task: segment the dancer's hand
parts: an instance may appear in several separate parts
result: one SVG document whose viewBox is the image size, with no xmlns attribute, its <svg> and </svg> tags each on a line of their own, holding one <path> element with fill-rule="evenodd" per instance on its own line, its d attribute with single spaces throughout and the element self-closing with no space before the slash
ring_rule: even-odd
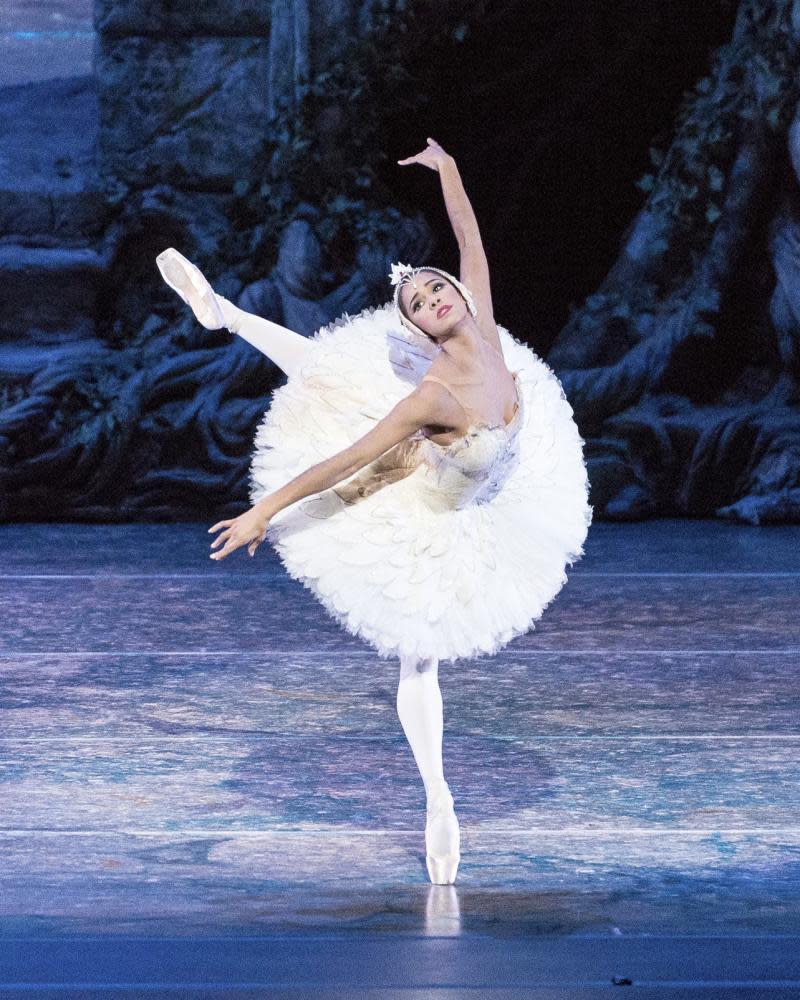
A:
<svg viewBox="0 0 800 1000">
<path fill-rule="evenodd" d="M 429 137 L 427 140 L 428 146 L 418 154 L 396 162 L 401 165 L 408 165 L 416 163 L 426 166 L 438 172 L 443 164 L 453 160 L 453 157 L 446 153 L 442 147 L 433 139 Z"/>
<path fill-rule="evenodd" d="M 247 544 L 249 555 L 253 556 L 259 544 L 263 542 L 266 536 L 266 529 L 269 523 L 270 517 L 264 508 L 257 505 L 236 518 L 221 521 L 209 528 L 209 533 L 225 528 L 210 546 L 213 550 L 225 540 L 225 545 L 219 552 L 211 553 L 210 558 L 217 560 L 224 558 L 243 545 Z"/>
</svg>

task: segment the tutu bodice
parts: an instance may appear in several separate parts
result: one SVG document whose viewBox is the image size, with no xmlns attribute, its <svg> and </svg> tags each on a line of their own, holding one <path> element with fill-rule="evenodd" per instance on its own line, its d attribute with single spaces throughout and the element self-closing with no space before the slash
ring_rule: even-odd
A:
<svg viewBox="0 0 800 1000">
<path fill-rule="evenodd" d="M 433 509 L 459 509 L 473 503 L 477 504 L 488 503 L 497 495 L 518 464 L 520 459 L 519 434 L 522 424 L 522 398 L 518 390 L 515 414 L 508 424 L 473 420 L 465 433 L 446 445 L 433 441 L 421 431 L 415 437 L 419 442 L 420 459 L 424 468 L 422 480 L 425 497 Z M 421 381 L 431 380 L 442 383 L 458 400 L 470 416 L 474 411 L 453 384 L 427 374 Z"/>
</svg>

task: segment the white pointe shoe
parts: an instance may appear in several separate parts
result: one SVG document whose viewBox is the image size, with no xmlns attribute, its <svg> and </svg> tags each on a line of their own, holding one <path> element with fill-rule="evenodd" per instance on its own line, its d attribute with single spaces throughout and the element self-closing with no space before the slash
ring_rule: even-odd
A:
<svg viewBox="0 0 800 1000">
<path fill-rule="evenodd" d="M 211 286 L 200 270 L 174 248 L 168 248 L 157 256 L 156 262 L 163 279 L 192 309 L 199 322 L 208 329 L 215 330 L 226 326 L 221 307 Z"/>
<path fill-rule="evenodd" d="M 426 847 L 426 862 L 430 880 L 434 884 L 445 885 L 454 883 L 460 859 L 460 830 L 453 803 L 453 798 L 446 781 L 440 779 L 431 785 L 428 791 L 426 812 L 427 818 L 425 833 Z"/>
</svg>

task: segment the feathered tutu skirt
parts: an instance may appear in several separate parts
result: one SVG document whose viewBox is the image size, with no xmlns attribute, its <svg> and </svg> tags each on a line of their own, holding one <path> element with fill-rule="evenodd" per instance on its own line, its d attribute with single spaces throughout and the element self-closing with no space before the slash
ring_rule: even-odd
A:
<svg viewBox="0 0 800 1000">
<path fill-rule="evenodd" d="M 475 502 L 463 502 L 463 493 L 448 489 L 448 473 L 458 477 L 481 475 L 464 466 L 465 448 L 441 448 L 418 434 L 335 487 L 285 507 L 268 523 L 267 536 L 290 575 L 305 585 L 344 628 L 370 643 L 381 657 L 418 656 L 450 660 L 495 654 L 512 639 L 528 631 L 567 581 L 565 567 L 580 559 L 592 517 L 582 439 L 558 377 L 535 352 L 499 327 L 505 363 L 516 374 L 520 406 L 508 452 L 515 459 L 482 466 L 490 488 Z M 314 334 L 309 360 L 275 392 L 256 434 L 250 473 L 252 503 L 363 436 L 421 381 L 438 349 L 401 326 L 391 305 L 342 318 Z"/>
</svg>

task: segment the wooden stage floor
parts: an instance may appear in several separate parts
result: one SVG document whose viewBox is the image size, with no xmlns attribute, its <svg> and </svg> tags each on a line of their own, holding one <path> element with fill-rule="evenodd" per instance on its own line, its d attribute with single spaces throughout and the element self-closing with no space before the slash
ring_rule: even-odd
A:
<svg viewBox="0 0 800 1000">
<path fill-rule="evenodd" d="M 536 628 L 492 658 L 440 666 L 445 716 L 445 767 L 462 827 L 462 861 L 455 887 L 430 886 L 424 862 L 424 790 L 394 708 L 399 667 L 339 628 L 265 545 L 252 560 L 243 549 L 220 564 L 209 559 L 207 525 L 1 525 L 0 998 L 158 997 L 403 998 L 590 998 L 627 987 L 630 997 L 800 998 L 800 526 L 751 528 L 712 521 L 662 521 L 592 525 L 584 558 Z"/>
</svg>

